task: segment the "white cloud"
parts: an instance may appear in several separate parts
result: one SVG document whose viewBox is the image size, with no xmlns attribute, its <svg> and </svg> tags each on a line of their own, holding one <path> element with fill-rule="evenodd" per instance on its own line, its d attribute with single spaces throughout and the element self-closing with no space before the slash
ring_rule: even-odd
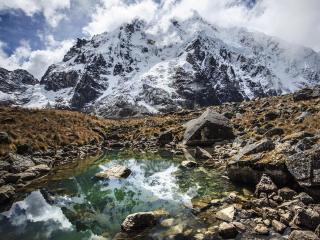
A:
<svg viewBox="0 0 320 240">
<path fill-rule="evenodd" d="M 0 1 L 0 10 L 4 10 L 17 9 L 21 10 L 26 13 L 25 14 L 29 16 L 33 16 L 35 13 L 42 12 L 45 17 L 47 21 L 52 27 L 56 27 L 61 20 L 66 17 L 64 13 L 60 11 L 62 10 L 71 8 L 70 7 L 70 0 L 11 0 L 7 1 Z"/>
<path fill-rule="evenodd" d="M 101 0 L 101 3 L 96 7 L 95 12 L 92 16 L 91 22 L 84 28 L 84 32 L 88 34 L 92 35 L 103 32 L 112 30 L 124 23 L 132 20 L 137 17 L 147 21 L 151 21 L 154 16 L 158 6 L 159 5 L 152 0 L 146 0 L 138 1 L 132 4 L 128 4 L 121 0 Z"/>
<path fill-rule="evenodd" d="M 168 0 L 163 0 L 158 4 L 150 0 L 138 0 L 130 4 L 123 0 L 102 0 L 102 4 L 98 6 L 92 15 L 92 19 L 84 29 L 84 32 L 92 35 L 112 30 L 124 23 L 138 17 L 150 22 L 153 21 L 162 22 L 163 27 L 170 18 L 174 18 L 184 19 L 192 15 L 196 10 L 202 17 L 210 22 L 224 27 L 235 26 L 245 27 L 266 33 L 267 34 L 280 37 L 288 41 L 311 47 L 320 51 L 320 0 L 261 0 L 251 9 L 246 8 L 244 4 L 236 4 L 236 0 Z"/>
<path fill-rule="evenodd" d="M 32 50 L 27 42 L 21 42 L 21 45 L 16 49 L 12 55 L 8 56 L 4 51 L 5 44 L 0 41 L 0 66 L 9 70 L 13 70 L 19 68 L 25 69 L 39 79 L 41 78 L 49 66 L 54 63 L 61 61 L 63 57 L 70 47 L 74 44 L 74 40 L 67 40 L 60 42 L 54 40 L 53 36 L 49 35 L 47 38 L 47 45 L 46 49 L 42 50 Z"/>
</svg>

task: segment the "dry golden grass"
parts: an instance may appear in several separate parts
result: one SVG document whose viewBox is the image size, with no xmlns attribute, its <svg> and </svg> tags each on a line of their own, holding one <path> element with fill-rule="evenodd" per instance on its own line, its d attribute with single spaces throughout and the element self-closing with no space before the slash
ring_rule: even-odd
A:
<svg viewBox="0 0 320 240">
<path fill-rule="evenodd" d="M 88 143 L 93 140 L 100 141 L 102 140 L 102 136 L 93 129 L 97 127 L 104 129 L 107 123 L 105 120 L 95 117 L 76 112 L 56 110 L 31 110 L 19 108 L 0 107 L 0 130 L 8 133 L 12 140 L 12 144 L 8 145 L 0 145 L 0 156 L 4 155 L 10 151 L 14 151 L 17 145 L 22 144 L 30 144 L 34 150 L 45 150 L 49 148 L 56 149 L 71 144 L 80 146 Z"/>
<path fill-rule="evenodd" d="M 93 140 L 102 141 L 103 137 L 94 129 L 98 128 L 105 133 L 107 140 L 124 141 L 138 141 L 144 139 L 150 140 L 156 138 L 160 133 L 171 129 L 179 141 L 181 139 L 184 132 L 182 124 L 199 116 L 205 109 L 187 112 L 126 119 L 104 119 L 76 112 L 57 110 L 30 110 L 18 108 L 14 108 L 0 107 L 0 131 L 8 132 L 13 141 L 12 145 L 0 145 L 0 156 L 15 150 L 17 144 L 30 143 L 35 150 L 45 150 L 49 148 L 57 149 L 70 144 L 80 146 L 88 143 Z M 254 130 L 253 122 L 258 120 L 262 128 L 269 124 L 274 126 L 283 128 L 286 135 L 304 130 L 313 133 L 319 132 L 320 128 L 320 99 L 316 99 L 308 101 L 293 102 L 291 94 L 286 96 L 274 97 L 259 100 L 240 103 L 245 111 L 239 118 L 233 117 L 231 122 L 234 126 L 238 125 L 243 129 L 244 133 L 243 138 L 254 138 L 257 140 L 264 138 Z M 222 113 L 234 111 L 234 106 L 227 104 L 211 107 L 216 111 Z M 282 113 L 280 117 L 272 121 L 265 121 L 264 117 L 267 112 L 278 110 Z M 307 110 L 312 113 L 301 123 L 297 123 L 295 119 L 300 116 L 301 112 Z M 268 102 L 268 107 L 264 104 Z"/>
</svg>

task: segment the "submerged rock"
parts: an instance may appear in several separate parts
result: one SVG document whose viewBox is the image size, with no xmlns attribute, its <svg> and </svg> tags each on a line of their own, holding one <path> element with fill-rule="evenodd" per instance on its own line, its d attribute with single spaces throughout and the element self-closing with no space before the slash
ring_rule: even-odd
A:
<svg viewBox="0 0 320 240">
<path fill-rule="evenodd" d="M 203 146 L 207 146 L 211 145 L 216 142 L 223 140 L 229 139 L 233 139 L 234 137 L 232 128 L 229 124 L 229 120 L 222 115 L 208 108 L 199 118 L 191 120 L 185 124 L 186 130 L 184 135 L 183 144 L 191 146 L 196 146 L 194 145 Z"/>
<path fill-rule="evenodd" d="M 102 172 L 96 174 L 95 177 L 99 179 L 103 179 L 118 178 L 126 178 L 131 174 L 131 170 L 128 168 L 124 166 L 118 165 L 116 165 Z"/>
</svg>

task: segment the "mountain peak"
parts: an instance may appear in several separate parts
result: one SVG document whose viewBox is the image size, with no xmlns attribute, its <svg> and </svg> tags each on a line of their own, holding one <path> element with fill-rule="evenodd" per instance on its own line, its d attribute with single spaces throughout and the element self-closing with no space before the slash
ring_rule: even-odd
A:
<svg viewBox="0 0 320 240">
<path fill-rule="evenodd" d="M 232 101 L 239 101 L 272 95 L 277 95 L 293 91 L 301 87 L 319 83 L 320 69 L 320 58 L 319 54 L 306 48 L 290 44 L 278 39 L 243 29 L 234 28 L 230 29 L 219 28 L 206 22 L 195 11 L 191 18 L 184 20 L 172 19 L 167 29 L 161 27 L 161 21 L 148 24 L 143 20 L 135 19 L 130 23 L 124 24 L 113 31 L 97 35 L 90 40 L 78 39 L 76 43 L 65 56 L 62 62 L 50 66 L 41 80 L 41 94 L 35 93 L 36 97 L 50 95 L 41 100 L 40 106 L 48 104 L 55 105 L 57 99 L 66 106 L 77 110 L 93 112 L 99 115 L 117 117 L 128 116 L 149 113 L 167 112 L 183 108 L 192 108 Z"/>
</svg>

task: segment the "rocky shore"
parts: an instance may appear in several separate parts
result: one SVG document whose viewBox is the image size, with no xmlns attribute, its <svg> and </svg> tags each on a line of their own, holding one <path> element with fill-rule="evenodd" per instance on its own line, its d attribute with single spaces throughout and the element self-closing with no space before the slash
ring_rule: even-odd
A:
<svg viewBox="0 0 320 240">
<path fill-rule="evenodd" d="M 51 149 L 32 151 L 26 146 L 14 147 L 1 157 L 0 166 L 0 204 L 12 201 L 17 191 L 31 181 L 48 173 L 54 167 L 110 148 L 129 149 L 138 152 L 156 152 L 161 149 L 172 155 L 185 155 L 185 160 L 181 163 L 181 167 L 193 169 L 199 167 L 220 169 L 230 181 L 244 186 L 243 192 L 235 192 L 222 199 L 205 199 L 194 204 L 193 212 L 211 227 L 200 229 L 189 229 L 175 224 L 174 216 L 163 215 L 155 217 L 153 213 L 139 213 L 126 219 L 123 224 L 123 231 L 117 239 L 134 239 L 131 230 L 129 236 L 126 229 L 133 228 L 135 234 L 157 224 L 172 230 L 167 239 L 298 239 L 319 239 L 320 235 L 320 170 L 320 88 L 302 90 L 294 94 L 277 97 L 262 98 L 240 103 L 229 103 L 204 109 L 183 111 L 162 115 L 118 120 L 106 119 L 90 123 L 91 140 L 83 144 L 75 145 L 71 143 Z M 0 128 L 0 144 L 8 147 L 11 143 L 12 134 L 5 129 Z M 136 218 L 138 223 L 147 218 L 146 224 L 135 225 Z M 113 171 L 112 176 L 116 175 Z"/>
</svg>

